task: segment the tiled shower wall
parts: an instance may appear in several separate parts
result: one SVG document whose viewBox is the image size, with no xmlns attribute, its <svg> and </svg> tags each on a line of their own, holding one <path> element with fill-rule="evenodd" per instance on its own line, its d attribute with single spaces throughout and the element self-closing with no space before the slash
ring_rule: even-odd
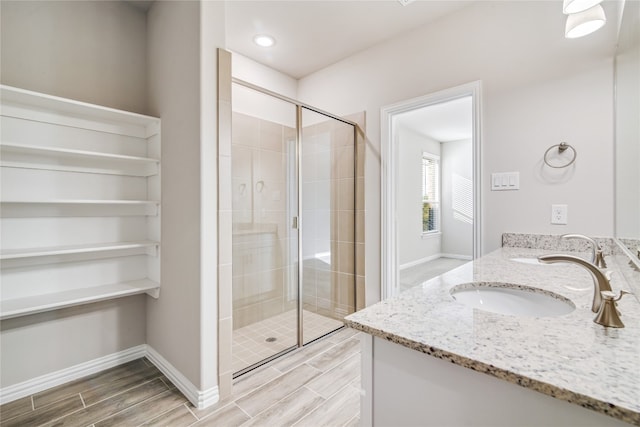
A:
<svg viewBox="0 0 640 427">
<path fill-rule="evenodd" d="M 290 258 L 290 239 L 296 237 L 291 235 L 287 205 L 287 145 L 296 139 L 295 129 L 233 111 L 232 158 L 233 235 L 232 264 L 233 286 L 233 329 L 239 328 L 297 308 L 297 284 L 288 285 L 288 276 L 292 267 L 288 265 Z"/>
<path fill-rule="evenodd" d="M 295 129 L 257 118 L 233 112 L 232 156 L 233 234 L 233 329 L 248 325 L 296 308 L 297 291 L 286 281 L 291 267 L 286 263 L 290 259 L 290 239 L 295 238 L 290 232 L 286 205 L 288 146 L 295 138 Z M 333 119 L 303 128 L 302 168 L 303 278 L 303 303 L 306 310 L 337 319 L 355 311 L 356 303 L 356 281 L 364 290 L 363 224 L 358 224 L 360 232 L 356 237 L 356 218 L 365 221 L 363 208 L 357 209 L 356 191 L 356 184 L 363 186 L 363 167 L 359 167 L 361 176 L 354 176 L 355 160 L 353 127 Z"/>
<path fill-rule="evenodd" d="M 303 280 L 303 303 L 305 309 L 325 316 L 341 320 L 344 316 L 355 311 L 355 151 L 353 126 L 329 118 L 316 124 L 303 127 L 302 168 Z M 316 113 L 309 113 L 315 115 L 312 119 L 318 118 Z M 306 118 L 303 114 L 303 125 Z"/>
</svg>

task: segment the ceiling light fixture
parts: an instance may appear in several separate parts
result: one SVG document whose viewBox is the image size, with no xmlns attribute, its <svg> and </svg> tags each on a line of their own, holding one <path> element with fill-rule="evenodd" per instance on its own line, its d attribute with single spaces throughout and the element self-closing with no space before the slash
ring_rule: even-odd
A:
<svg viewBox="0 0 640 427">
<path fill-rule="evenodd" d="M 276 44 L 275 43 L 275 39 L 271 36 L 267 35 L 256 35 L 253 39 L 254 43 L 262 47 L 271 47 Z"/>
<path fill-rule="evenodd" d="M 572 14 L 584 11 L 591 8 L 596 5 L 600 4 L 603 0 L 564 0 L 563 5 L 563 14 Z"/>
<path fill-rule="evenodd" d="M 578 38 L 592 33 L 602 27 L 606 22 L 606 17 L 603 8 L 598 4 L 590 8 L 581 12 L 570 14 L 567 18 L 565 30 L 565 38 Z"/>
</svg>

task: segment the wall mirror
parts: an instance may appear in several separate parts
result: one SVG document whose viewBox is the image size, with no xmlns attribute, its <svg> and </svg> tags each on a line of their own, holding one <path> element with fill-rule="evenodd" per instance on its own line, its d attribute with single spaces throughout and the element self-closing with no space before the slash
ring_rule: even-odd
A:
<svg viewBox="0 0 640 427">
<path fill-rule="evenodd" d="M 626 1 L 624 6 L 615 61 L 615 200 L 615 236 L 631 253 L 640 264 L 640 169 L 638 165 L 640 161 L 640 81 L 640 2 Z"/>
</svg>

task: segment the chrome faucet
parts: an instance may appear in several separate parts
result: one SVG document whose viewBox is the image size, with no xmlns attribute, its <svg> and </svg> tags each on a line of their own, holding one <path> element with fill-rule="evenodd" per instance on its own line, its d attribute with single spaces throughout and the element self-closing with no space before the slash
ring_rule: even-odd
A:
<svg viewBox="0 0 640 427">
<path fill-rule="evenodd" d="M 564 262 L 576 264 L 581 266 L 589 271 L 593 277 L 594 289 L 594 293 L 592 305 L 592 310 L 595 314 L 598 312 L 602 303 L 601 291 L 612 291 L 609 279 L 602 270 L 592 263 L 577 256 L 562 254 L 552 254 L 538 257 L 538 260 L 543 263 L 555 263 Z"/>
<path fill-rule="evenodd" d="M 603 269 L 607 267 L 606 263 L 604 259 L 603 250 L 601 246 L 593 239 L 587 236 L 580 234 L 566 234 L 561 236 L 562 239 L 580 239 L 588 241 L 591 245 L 592 250 L 591 263 L 595 264 L 599 268 Z"/>
</svg>

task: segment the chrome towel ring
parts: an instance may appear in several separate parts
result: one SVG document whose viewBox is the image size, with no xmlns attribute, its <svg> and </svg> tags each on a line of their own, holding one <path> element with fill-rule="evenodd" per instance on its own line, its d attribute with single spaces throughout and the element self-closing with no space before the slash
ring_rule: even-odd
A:
<svg viewBox="0 0 640 427">
<path fill-rule="evenodd" d="M 560 143 L 552 146 L 547 149 L 544 155 L 544 160 L 545 164 L 552 168 L 564 168 L 569 166 L 575 162 L 577 156 L 577 152 L 575 148 L 565 142 Z M 557 147 L 559 153 L 562 153 L 568 149 L 570 149 L 573 153 L 572 157 L 568 163 L 559 165 L 554 165 L 549 162 L 548 158 L 549 152 Z"/>
</svg>

